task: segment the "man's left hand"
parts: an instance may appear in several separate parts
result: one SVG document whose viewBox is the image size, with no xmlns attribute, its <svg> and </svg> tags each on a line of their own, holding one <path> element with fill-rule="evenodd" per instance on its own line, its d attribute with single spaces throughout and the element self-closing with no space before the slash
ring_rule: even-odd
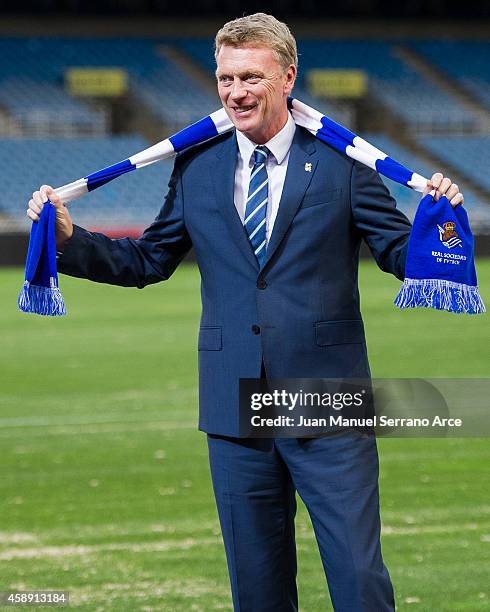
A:
<svg viewBox="0 0 490 612">
<path fill-rule="evenodd" d="M 459 190 L 458 184 L 453 184 L 450 178 L 444 177 L 442 173 L 435 173 L 427 183 L 427 186 L 423 193 L 424 196 L 434 189 L 435 189 L 435 193 L 434 197 L 435 201 L 438 201 L 442 195 L 445 195 L 453 207 L 464 203 L 464 196 Z"/>
</svg>

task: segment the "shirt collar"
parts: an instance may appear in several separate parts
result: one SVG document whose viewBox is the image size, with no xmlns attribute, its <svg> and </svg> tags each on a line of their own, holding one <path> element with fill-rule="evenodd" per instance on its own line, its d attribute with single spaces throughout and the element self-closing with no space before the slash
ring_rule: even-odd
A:
<svg viewBox="0 0 490 612">
<path fill-rule="evenodd" d="M 295 133 L 296 125 L 290 113 L 288 111 L 288 118 L 284 127 L 272 138 L 265 144 L 276 160 L 277 164 L 281 164 L 284 160 L 291 146 Z M 238 130 L 236 130 L 237 140 L 240 154 L 245 163 L 253 166 L 253 151 L 257 145 Z"/>
</svg>

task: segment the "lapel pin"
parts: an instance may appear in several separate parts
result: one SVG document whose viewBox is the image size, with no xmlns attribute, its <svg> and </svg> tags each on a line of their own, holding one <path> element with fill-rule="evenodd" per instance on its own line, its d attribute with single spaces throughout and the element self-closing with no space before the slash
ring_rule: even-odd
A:
<svg viewBox="0 0 490 612">
<path fill-rule="evenodd" d="M 304 168 L 306 172 L 312 172 L 312 163 L 305 163 L 305 164 Z"/>
</svg>

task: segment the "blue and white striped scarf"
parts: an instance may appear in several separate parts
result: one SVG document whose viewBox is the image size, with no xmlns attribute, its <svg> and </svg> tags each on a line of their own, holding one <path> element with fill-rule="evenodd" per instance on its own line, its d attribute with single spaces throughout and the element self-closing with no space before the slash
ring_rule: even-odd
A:
<svg viewBox="0 0 490 612">
<path fill-rule="evenodd" d="M 121 175 L 171 157 L 184 150 L 230 130 L 234 127 L 226 113 L 222 108 L 164 140 L 122 161 L 54 190 L 65 203 L 75 200 Z M 309 106 L 293 98 L 289 98 L 288 105 L 295 123 L 335 149 L 362 163 L 390 179 L 422 193 L 428 184 L 426 178 L 408 169 L 365 140 Z M 38 229 L 34 223 L 31 232 L 24 285 L 19 297 L 19 308 L 24 311 L 47 315 L 65 315 L 65 309 L 58 285 L 53 245 L 54 233 L 50 227 L 54 222 L 54 216 L 50 211 L 52 204 L 48 201 L 42 211 Z M 424 270 L 414 270 L 411 278 L 407 276 L 395 303 L 401 307 L 430 307 L 458 312 L 479 313 L 485 310 L 477 289 L 471 242 L 471 261 L 467 263 L 468 273 L 459 276 L 457 284 L 446 279 L 423 277 Z M 414 223 L 416 223 L 423 203 L 432 202 L 431 196 L 426 196 L 419 207 Z M 408 270 L 411 252 L 418 247 L 412 244 L 412 231 L 407 262 Z M 448 209 L 446 215 L 441 216 L 439 226 L 443 225 L 449 213 Z M 464 210 L 461 217 L 469 224 Z M 472 235 L 468 225 L 466 232 Z M 446 201 L 447 208 L 451 209 L 450 204 Z"/>
</svg>

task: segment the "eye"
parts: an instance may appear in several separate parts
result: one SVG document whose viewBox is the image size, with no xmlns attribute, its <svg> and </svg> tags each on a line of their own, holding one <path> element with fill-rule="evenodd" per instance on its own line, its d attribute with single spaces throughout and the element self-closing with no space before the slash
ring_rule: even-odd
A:
<svg viewBox="0 0 490 612">
<path fill-rule="evenodd" d="M 248 75 L 247 75 L 245 80 L 248 82 L 257 82 L 259 81 L 261 77 L 259 75 L 255 74 L 250 74 Z"/>
<path fill-rule="evenodd" d="M 225 84 L 231 82 L 232 80 L 232 78 L 230 76 L 226 75 L 221 75 L 218 77 L 218 81 Z"/>
</svg>

